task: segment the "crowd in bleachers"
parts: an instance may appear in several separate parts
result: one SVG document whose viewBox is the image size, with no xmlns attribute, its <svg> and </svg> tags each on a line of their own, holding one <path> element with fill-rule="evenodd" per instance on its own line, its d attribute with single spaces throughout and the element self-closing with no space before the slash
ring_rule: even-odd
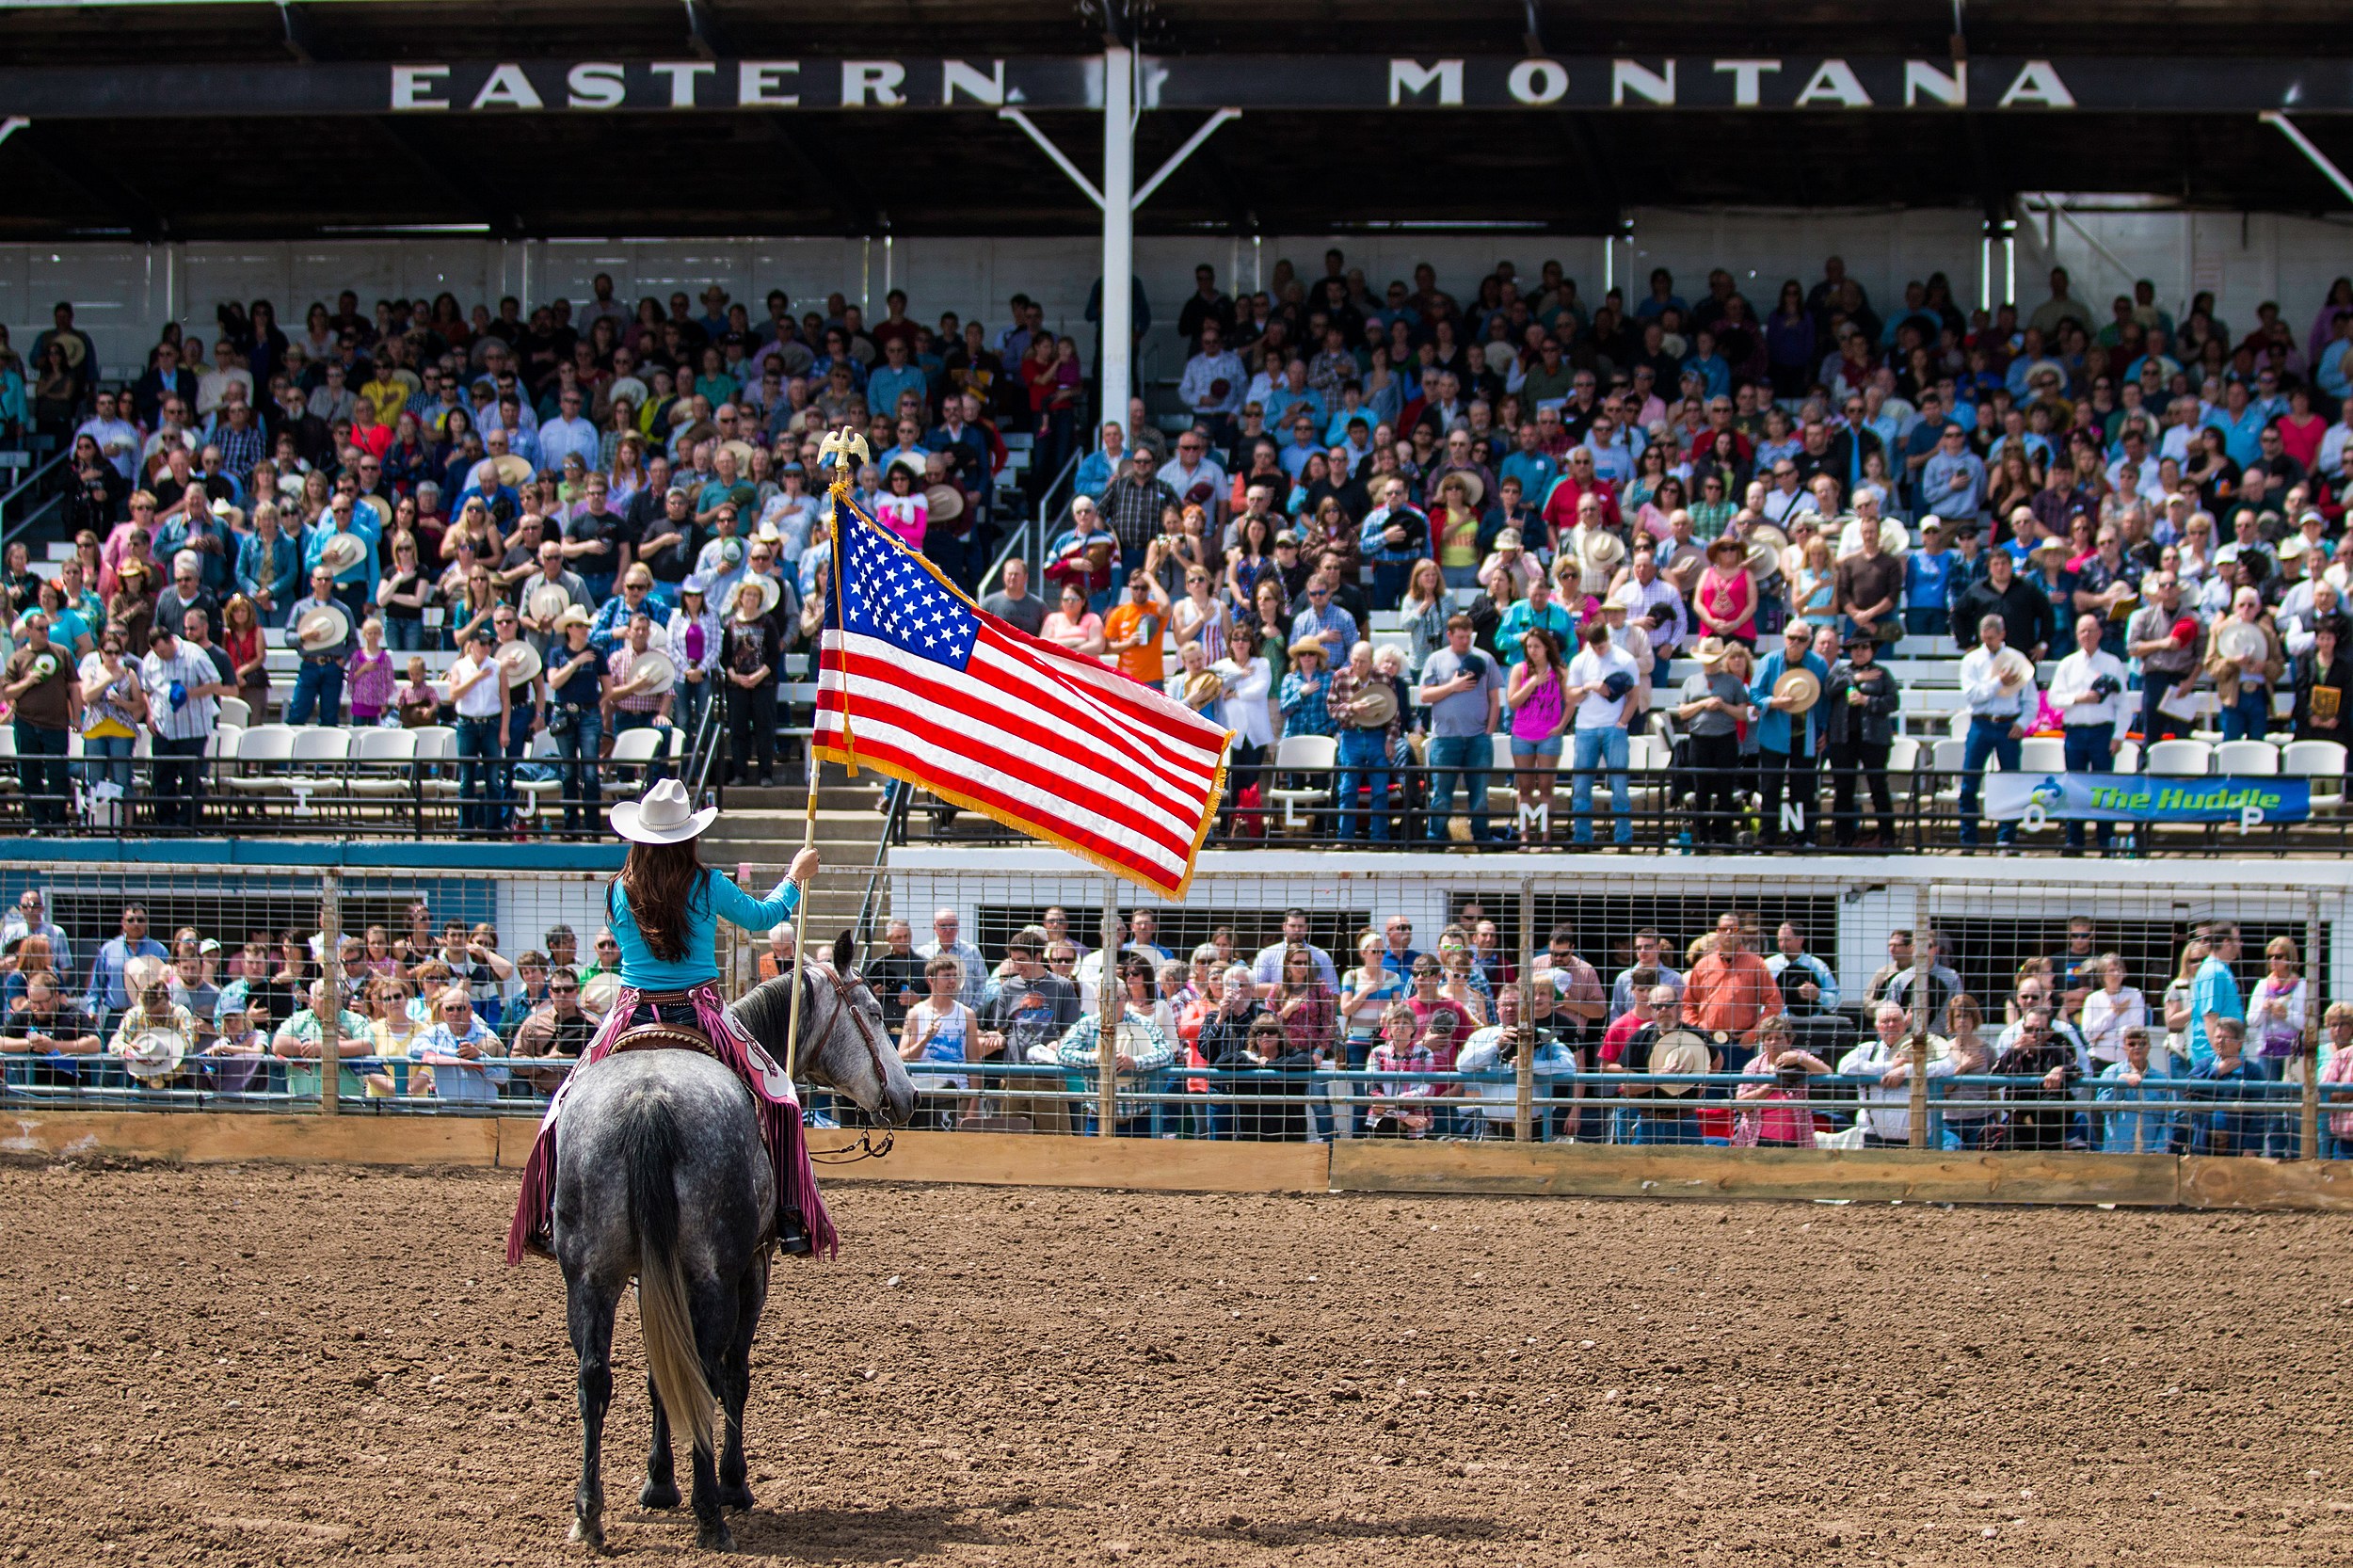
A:
<svg viewBox="0 0 2353 1568">
<path fill-rule="evenodd" d="M 1177 313 L 1183 373 L 1083 439 L 1080 347 L 1017 295 L 1007 325 L 913 319 L 899 290 L 873 322 L 839 296 L 800 315 L 774 290 L 759 321 L 717 288 L 625 306 L 601 276 L 586 302 L 323 301 L 289 334 L 267 300 L 221 305 L 211 342 L 168 328 L 135 376 L 109 384 L 66 305 L 22 362 L 0 348 L 0 429 L 71 448 L 71 537 L 10 542 L 8 701 L 21 785 L 35 824 L 114 808 L 150 756 L 165 820 L 190 821 L 221 720 L 445 730 L 471 830 L 512 826 L 533 762 L 549 769 L 573 828 L 594 824 L 599 762 L 619 747 L 657 770 L 719 692 L 737 776 L 768 778 L 827 587 L 816 449 L 829 427 L 856 425 L 875 456 L 856 479 L 863 504 L 1002 616 L 1217 712 L 1240 737 L 1232 805 L 1250 823 L 1310 798 L 1340 839 L 1389 836 L 1389 787 L 1409 768 L 1433 838 L 1549 840 L 1555 778 L 1571 782 L 1571 839 L 1593 840 L 1604 793 L 1623 840 L 1636 778 L 1673 760 L 1699 845 L 1812 840 L 1821 794 L 1834 843 L 1893 839 L 1888 781 L 1920 745 L 1949 744 L 1964 839 L 1977 836 L 1977 775 L 2024 766 L 2038 736 L 2074 772 L 2134 766 L 2344 775 L 2353 282 L 2339 279 L 2303 333 L 2269 302 L 2234 329 L 2201 294 L 2175 317 L 2145 282 L 2101 312 L 2055 272 L 2047 300 L 1964 312 L 1939 274 L 1876 303 L 1835 258 L 1760 308 L 1720 268 L 1688 299 L 1668 273 L 1591 300 L 1552 263 L 1529 278 L 1506 262 L 1450 295 L 1429 266 L 1375 288 L 1335 249 L 1312 280 L 1279 262 L 1264 291 L 1230 298 L 1206 265 Z M 1048 501 L 1053 520 L 1029 558 L 990 569 L 1013 500 Z M 1509 824 L 1490 822 L 1490 776 L 1509 772 Z"/>
</svg>

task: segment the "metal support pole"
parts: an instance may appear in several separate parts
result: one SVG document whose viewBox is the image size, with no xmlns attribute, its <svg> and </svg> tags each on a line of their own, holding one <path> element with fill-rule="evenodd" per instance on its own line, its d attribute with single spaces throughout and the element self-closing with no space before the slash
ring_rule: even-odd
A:
<svg viewBox="0 0 2353 1568">
<path fill-rule="evenodd" d="M 341 932 L 340 874 L 330 869 L 322 872 L 320 884 L 320 923 L 322 952 L 322 988 L 327 1005 L 316 1015 L 320 1028 L 320 1115 L 334 1116 L 339 1111 L 342 992 L 339 952 Z"/>
<path fill-rule="evenodd" d="M 2319 1066 L 2318 1052 L 2322 1016 L 2322 928 L 2318 896 L 2308 896 L 2304 945 L 2304 965 L 2307 1011 L 2298 1049 L 2302 1069 L 2299 1153 L 2304 1160 L 2320 1159 L 2319 1118 Z"/>
<path fill-rule="evenodd" d="M 2262 111 L 2258 117 L 2260 121 L 2271 125 L 2284 135 L 2347 200 L 2353 200 L 2353 181 L 2295 125 L 2285 113 L 2278 111 Z"/>
<path fill-rule="evenodd" d="M 1119 922 L 1119 884 L 1115 878 L 1107 878 L 1105 905 L 1099 930 L 1098 1016 L 1099 1019 L 1097 1136 L 1112 1137 L 1115 1132 L 1117 1027 L 1125 1010 L 1124 984 L 1118 975 Z"/>
<path fill-rule="evenodd" d="M 1907 1145 L 1917 1150 L 1929 1147 L 1928 1035 L 1929 988 L 1923 969 L 1929 936 L 1929 903 L 1928 883 L 1922 882 L 1914 887 L 1913 983 L 1911 988 L 1913 1022 Z"/>
<path fill-rule="evenodd" d="M 1133 53 L 1128 46 L 1108 45 L 1104 56 L 1101 295 L 1100 326 L 1102 345 L 1100 365 L 1101 420 L 1119 422 L 1132 445 L 1136 432 L 1126 429 L 1133 376 L 1133 328 L 1132 314 L 1134 167 Z"/>
<path fill-rule="evenodd" d="M 1521 962 L 1519 978 L 1521 1020 L 1519 1050 L 1517 1054 L 1514 1113 L 1514 1142 L 1527 1143 L 1533 1139 L 1533 1101 L 1534 1079 L 1532 1062 L 1537 1047 L 1534 999 L 1534 974 L 1532 963 Z M 1519 946 L 1523 954 L 1533 951 L 1530 936 L 1534 925 L 1532 882 L 1524 878 L 1520 886 L 1518 916 Z"/>
</svg>

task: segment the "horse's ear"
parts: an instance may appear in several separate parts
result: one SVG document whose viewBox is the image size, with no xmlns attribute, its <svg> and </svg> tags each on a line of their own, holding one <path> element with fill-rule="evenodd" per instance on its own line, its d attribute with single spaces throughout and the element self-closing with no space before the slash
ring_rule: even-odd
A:
<svg viewBox="0 0 2353 1568">
<path fill-rule="evenodd" d="M 856 943 L 854 932 L 846 930 L 836 938 L 831 951 L 831 966 L 836 974 L 846 977 L 851 973 L 851 965 L 856 953 Z"/>
</svg>

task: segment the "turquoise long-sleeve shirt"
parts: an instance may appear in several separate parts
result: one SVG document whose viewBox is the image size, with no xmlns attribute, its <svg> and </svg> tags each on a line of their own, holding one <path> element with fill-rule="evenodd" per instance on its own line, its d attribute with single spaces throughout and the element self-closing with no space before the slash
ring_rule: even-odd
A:
<svg viewBox="0 0 2353 1568">
<path fill-rule="evenodd" d="M 620 976 L 624 986 L 642 991 L 682 991 L 719 978 L 714 951 L 718 921 L 722 918 L 744 929 L 762 934 L 791 916 L 800 902 L 800 888 L 788 880 L 779 884 L 765 900 L 755 899 L 718 871 L 705 869 L 687 904 L 683 957 L 676 961 L 659 960 L 648 947 L 616 883 L 608 888 L 606 906 L 608 921 L 621 951 Z"/>
</svg>

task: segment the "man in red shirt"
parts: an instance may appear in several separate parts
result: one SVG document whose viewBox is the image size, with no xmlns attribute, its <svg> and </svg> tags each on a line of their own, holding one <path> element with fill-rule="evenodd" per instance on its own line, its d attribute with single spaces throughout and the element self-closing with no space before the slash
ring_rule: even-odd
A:
<svg viewBox="0 0 2353 1568">
<path fill-rule="evenodd" d="M 1623 531 L 1624 523 L 1614 484 L 1596 475 L 1591 450 L 1581 445 L 1570 449 L 1564 472 L 1546 502 L 1544 514 L 1555 540 L 1565 540 L 1577 521 L 1579 499 L 1591 492 L 1600 500 L 1604 523 L 1614 531 Z"/>
<path fill-rule="evenodd" d="M 1744 928 L 1737 914 L 1727 912 L 1720 916 L 1711 950 L 1694 965 L 1687 981 L 1684 1010 L 1686 1021 L 1705 1033 L 1726 1032 L 1739 1047 L 1753 1048 L 1762 1021 L 1785 1010 L 1777 984 L 1764 959 L 1747 951 Z M 1726 1071 L 1745 1063 L 1747 1052 L 1743 1051 L 1737 1062 L 1727 1053 Z"/>
</svg>

